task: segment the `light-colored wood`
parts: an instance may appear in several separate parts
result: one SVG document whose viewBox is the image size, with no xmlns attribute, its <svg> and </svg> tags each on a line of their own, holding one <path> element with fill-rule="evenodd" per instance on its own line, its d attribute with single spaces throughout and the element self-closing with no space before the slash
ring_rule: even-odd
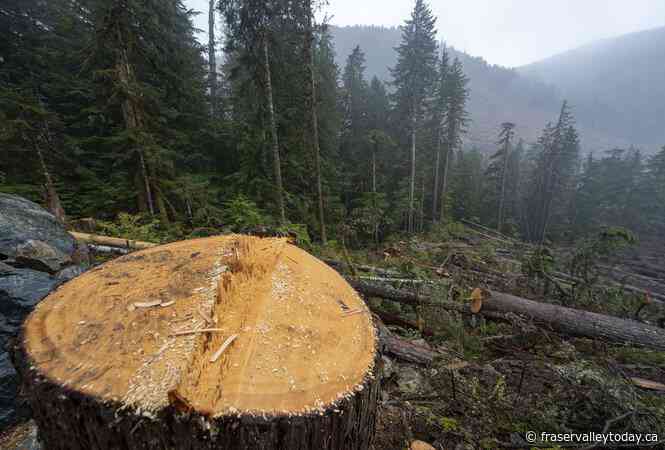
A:
<svg viewBox="0 0 665 450">
<path fill-rule="evenodd" d="M 351 395 L 372 371 L 376 353 L 376 337 L 368 307 L 340 275 L 320 261 L 284 240 L 233 235 L 179 242 L 131 253 L 83 274 L 47 297 L 27 320 L 25 327 L 26 347 L 38 370 L 50 379 L 95 398 L 118 400 L 125 404 L 156 413 L 169 405 L 168 392 L 174 390 L 197 411 L 214 416 L 235 412 L 299 414 L 309 411 L 322 411 L 344 396 Z M 356 314 L 343 315 L 340 301 Z M 218 322 L 212 330 L 204 316 Z"/>
<path fill-rule="evenodd" d="M 77 240 L 83 242 L 96 245 L 119 248 L 123 248 L 135 250 L 147 249 L 150 248 L 155 247 L 159 244 L 148 242 L 125 239 L 78 232 L 70 231 L 69 233 Z"/>
</svg>

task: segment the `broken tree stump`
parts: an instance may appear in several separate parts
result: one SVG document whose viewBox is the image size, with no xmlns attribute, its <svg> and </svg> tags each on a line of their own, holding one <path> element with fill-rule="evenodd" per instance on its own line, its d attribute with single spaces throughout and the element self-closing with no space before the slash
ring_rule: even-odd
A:
<svg viewBox="0 0 665 450">
<path fill-rule="evenodd" d="M 139 251 L 104 264 L 61 287 L 39 304 L 24 325 L 14 356 L 45 449 L 82 449 L 368 449 L 372 441 L 379 388 L 377 337 L 368 308 L 341 276 L 320 261 L 282 239 L 270 239 L 234 235 L 180 242 Z"/>
</svg>

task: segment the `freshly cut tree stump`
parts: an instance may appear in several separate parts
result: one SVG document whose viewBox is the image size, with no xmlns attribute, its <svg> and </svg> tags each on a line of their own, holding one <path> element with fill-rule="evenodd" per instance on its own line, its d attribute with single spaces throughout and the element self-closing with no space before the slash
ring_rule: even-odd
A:
<svg viewBox="0 0 665 450">
<path fill-rule="evenodd" d="M 284 240 L 233 235 L 179 242 L 126 255 L 101 266 L 64 285 L 38 305 L 25 324 L 15 356 L 45 449 L 311 449 L 368 449 L 373 438 L 379 383 L 376 333 L 369 310 L 352 288 L 333 269 Z"/>
</svg>

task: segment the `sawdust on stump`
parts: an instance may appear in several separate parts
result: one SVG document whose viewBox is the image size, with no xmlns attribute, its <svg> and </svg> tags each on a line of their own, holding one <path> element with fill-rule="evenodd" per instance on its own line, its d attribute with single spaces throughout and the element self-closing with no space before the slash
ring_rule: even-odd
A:
<svg viewBox="0 0 665 450">
<path fill-rule="evenodd" d="M 266 239 L 233 235 L 179 242 L 134 253 L 109 262 L 64 285 L 38 305 L 25 324 L 21 343 L 28 368 L 41 379 L 100 404 L 109 404 L 147 420 L 161 420 L 165 414 L 187 413 L 209 421 L 231 417 L 261 417 L 265 419 L 343 413 L 344 405 L 373 380 L 377 340 L 369 311 L 355 291 L 331 268 L 283 239 Z"/>
</svg>

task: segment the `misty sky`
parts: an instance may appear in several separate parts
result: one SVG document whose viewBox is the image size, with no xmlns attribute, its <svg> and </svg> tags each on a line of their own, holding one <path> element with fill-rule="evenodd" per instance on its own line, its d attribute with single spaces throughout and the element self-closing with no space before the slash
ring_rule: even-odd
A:
<svg viewBox="0 0 665 450">
<path fill-rule="evenodd" d="M 438 20 L 439 39 L 445 39 L 449 44 L 474 56 L 481 56 L 491 63 L 512 67 L 529 63 L 598 39 L 665 25 L 665 0 L 434 0 L 429 3 Z M 324 12 L 332 18 L 331 23 L 339 25 L 367 24 L 384 25 L 400 25 L 408 17 L 413 6 L 413 0 L 330 0 Z M 208 0 L 183 0 L 187 6 L 207 13 Z M 207 28 L 207 14 L 201 14 L 196 21 L 197 28 Z"/>
</svg>

